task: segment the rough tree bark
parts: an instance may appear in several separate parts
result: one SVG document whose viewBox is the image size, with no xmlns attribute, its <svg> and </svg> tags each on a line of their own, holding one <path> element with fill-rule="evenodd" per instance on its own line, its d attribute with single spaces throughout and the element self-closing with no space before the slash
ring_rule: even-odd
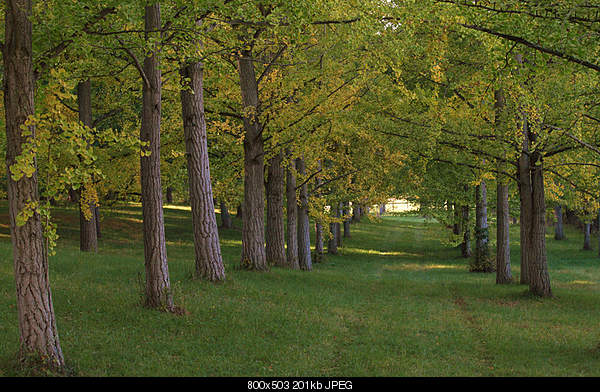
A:
<svg viewBox="0 0 600 392">
<path fill-rule="evenodd" d="M 287 266 L 292 269 L 300 269 L 298 254 L 298 243 L 297 230 L 298 214 L 296 188 L 296 178 L 292 167 L 294 164 L 292 158 L 286 171 L 286 195 L 287 203 L 286 207 L 287 213 L 286 221 L 287 225 L 287 243 L 286 254 Z"/>
<path fill-rule="evenodd" d="M 251 51 L 243 50 L 238 60 L 238 66 L 244 116 L 244 196 L 243 209 L 244 217 L 242 227 L 242 247 L 241 264 L 242 268 L 261 271 L 267 271 L 269 267 L 266 256 L 265 245 L 264 218 L 264 143 L 262 135 L 262 127 L 258 119 L 259 102 L 258 89 L 253 60 Z"/>
<path fill-rule="evenodd" d="M 512 283 L 513 279 L 511 270 L 510 257 L 510 241 L 509 230 L 510 226 L 509 195 L 509 191 L 507 179 L 502 173 L 504 166 L 503 161 L 499 159 L 496 163 L 497 165 L 497 196 L 496 215 L 497 219 L 496 236 L 497 240 L 496 255 L 496 284 L 507 284 Z M 504 89 L 500 88 L 494 91 L 494 97 L 495 121 L 494 121 L 496 136 L 503 137 L 506 133 L 505 110 L 506 99 L 505 101 Z M 503 159 L 507 155 L 503 152 Z"/>
<path fill-rule="evenodd" d="M 314 263 L 320 263 L 323 259 L 324 249 L 323 226 L 321 222 L 318 219 L 315 223 L 315 252 Z"/>
<path fill-rule="evenodd" d="M 300 269 L 308 271 L 312 270 L 312 264 L 310 246 L 310 228 L 308 210 L 308 187 L 306 181 L 300 186 L 298 210 L 298 222 L 297 226 L 298 246 L 298 257 Z M 296 169 L 299 175 L 304 176 L 306 170 L 304 160 L 301 158 L 296 158 Z"/>
<path fill-rule="evenodd" d="M 10 228 L 12 244 L 20 339 L 20 356 L 22 360 L 33 357 L 37 360 L 44 361 L 58 369 L 64 368 L 65 363 L 58 336 L 49 281 L 47 252 L 45 248 L 40 214 L 35 213 L 22 225 L 17 225 L 16 217 L 31 202 L 35 203 L 39 202 L 37 170 L 30 177 L 24 176 L 17 181 L 7 175 L 7 182 Z M 35 126 L 29 126 L 30 136 L 23 136 L 21 128 L 29 117 L 34 115 L 34 100 L 35 88 L 32 43 L 32 26 L 30 18 L 32 10 L 31 0 L 8 0 L 5 4 L 5 43 L 3 55 L 4 75 L 4 102 L 6 133 L 6 154 L 7 174 L 22 150 L 22 145 L 35 135 Z"/>
<path fill-rule="evenodd" d="M 519 167 L 518 174 L 518 182 L 520 201 L 520 254 L 521 258 L 520 263 L 520 283 L 528 285 L 530 281 L 529 274 L 530 236 L 532 220 L 532 189 L 530 168 L 529 147 L 529 140 L 526 121 L 523 122 L 522 129 L 523 136 L 522 151 L 518 163 Z"/>
<path fill-rule="evenodd" d="M 530 126 L 528 117 L 525 110 L 521 109 L 520 115 L 522 140 L 521 151 L 518 162 L 518 178 L 521 206 L 521 282 L 529 285 L 530 292 L 534 295 L 542 297 L 552 297 L 547 262 L 545 235 L 546 231 L 545 222 L 546 209 L 544 187 L 542 154 L 531 147 L 535 145 L 537 136 Z M 523 55 L 517 54 L 517 61 L 523 64 Z"/>
<path fill-rule="evenodd" d="M 523 113 L 522 126 L 522 149 L 519 159 L 518 177 L 521 206 L 521 284 L 528 284 L 531 294 L 542 297 L 552 297 L 547 261 L 545 235 L 546 231 L 545 222 L 546 209 L 544 188 L 542 155 L 537 151 L 531 151 L 530 147 L 535 141 L 536 135 L 531 131 L 526 117 Z"/>
<path fill-rule="evenodd" d="M 225 279 L 225 272 L 221 252 L 211 183 L 207 141 L 207 136 L 203 96 L 203 64 L 199 62 L 194 62 L 181 67 L 180 72 L 183 79 L 190 83 L 180 91 L 183 118 L 190 200 L 194 235 L 195 261 L 195 273 L 197 277 L 211 281 L 221 281 Z"/>
<path fill-rule="evenodd" d="M 510 262 L 509 218 L 508 184 L 503 183 L 499 180 L 497 184 L 497 238 L 496 261 L 496 284 L 507 284 L 513 281 Z"/>
<path fill-rule="evenodd" d="M 314 262 L 318 263 L 322 262 L 324 253 L 323 225 L 320 219 L 318 217 L 315 221 L 315 243 Z M 320 197 L 319 189 L 322 183 L 322 180 L 320 176 L 317 176 L 315 180 L 316 192 L 314 195 L 316 197 Z M 322 163 L 320 160 L 318 169 L 321 170 L 322 168 Z"/>
<path fill-rule="evenodd" d="M 462 212 L 462 225 L 463 233 L 463 241 L 461 244 L 461 253 L 462 257 L 467 258 L 471 257 L 472 253 L 471 248 L 470 231 L 468 223 L 469 219 L 469 206 L 464 204 L 461 208 Z"/>
<path fill-rule="evenodd" d="M 145 294 L 145 303 L 148 307 L 173 311 L 174 307 L 170 284 L 165 238 L 160 167 L 160 135 L 161 113 L 161 74 L 157 47 L 144 58 L 143 70 L 145 77 L 143 85 L 143 100 L 140 139 L 148 144 L 146 150 L 150 155 L 141 157 L 141 184 L 146 281 Z M 159 2 L 145 7 L 145 27 L 147 40 L 161 28 L 160 7 Z"/>
<path fill-rule="evenodd" d="M 489 245 L 489 233 L 487 215 L 487 187 L 485 181 L 482 180 L 480 184 L 476 186 L 475 190 L 476 208 L 476 216 L 475 235 L 476 243 L 475 256 L 471 264 L 470 270 L 473 272 L 493 272 L 494 268 L 490 258 Z"/>
<path fill-rule="evenodd" d="M 266 243 L 266 257 L 269 264 L 273 265 L 282 266 L 286 266 L 285 242 L 284 219 L 284 169 L 282 165 L 283 159 L 283 153 L 279 153 L 269 160 L 268 175 L 266 184 L 267 204 Z"/>
<path fill-rule="evenodd" d="M 534 295 L 542 297 L 551 297 L 552 295 L 548 270 L 545 238 L 546 230 L 545 219 L 546 209 L 544 189 L 543 168 L 542 158 L 536 152 L 533 155 L 531 170 L 532 194 L 532 220 L 530 236 L 530 254 L 528 259 L 530 279 L 529 288 Z"/>
<path fill-rule="evenodd" d="M 92 202 L 84 206 L 81 203 L 81 191 L 78 191 L 79 201 L 80 243 L 80 250 L 84 252 L 96 252 L 98 247 L 95 214 L 95 210 L 96 204 Z M 92 118 L 91 91 L 91 81 L 89 79 L 78 83 L 77 90 L 79 121 L 89 128 L 93 127 Z"/>
</svg>

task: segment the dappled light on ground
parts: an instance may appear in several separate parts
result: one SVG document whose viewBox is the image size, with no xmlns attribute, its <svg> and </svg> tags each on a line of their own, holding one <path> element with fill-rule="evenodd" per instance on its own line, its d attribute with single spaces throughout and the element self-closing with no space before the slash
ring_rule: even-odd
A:
<svg viewBox="0 0 600 392">
<path fill-rule="evenodd" d="M 399 271 L 403 270 L 420 271 L 437 270 L 439 269 L 443 270 L 450 269 L 459 270 L 463 270 L 466 268 L 462 265 L 427 264 L 419 263 L 401 263 L 403 264 L 385 265 L 381 268 L 384 270 L 391 271 Z"/>
<path fill-rule="evenodd" d="M 401 257 L 422 257 L 422 254 L 411 253 L 398 251 L 383 251 L 371 249 L 364 249 L 358 248 L 344 247 L 344 254 L 349 253 L 361 254 L 366 255 L 386 256 L 390 257 L 392 256 Z"/>
<path fill-rule="evenodd" d="M 220 243 L 222 244 L 220 245 L 235 246 L 241 246 L 242 242 L 241 240 L 222 239 L 221 239 Z"/>
<path fill-rule="evenodd" d="M 189 206 L 174 205 L 170 204 L 165 204 L 164 206 L 163 204 L 163 209 L 175 210 L 186 211 L 191 211 L 191 207 Z"/>
<path fill-rule="evenodd" d="M 590 281 L 586 281 L 576 280 L 574 281 L 568 282 L 568 284 L 575 285 L 594 285 L 598 283 L 596 282 Z"/>
</svg>

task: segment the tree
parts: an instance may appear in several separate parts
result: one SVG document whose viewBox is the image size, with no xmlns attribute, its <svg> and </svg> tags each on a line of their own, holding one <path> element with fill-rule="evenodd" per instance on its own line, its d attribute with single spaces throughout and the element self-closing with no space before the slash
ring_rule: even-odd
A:
<svg viewBox="0 0 600 392">
<path fill-rule="evenodd" d="M 509 186 L 506 177 L 501 174 L 504 168 L 503 160 L 497 160 L 498 169 L 496 174 L 497 178 L 496 223 L 497 231 L 496 240 L 497 244 L 496 249 L 496 284 L 507 284 L 513 281 L 510 262 L 510 247 L 509 220 L 510 216 L 509 201 Z M 496 133 L 502 136 L 506 133 L 505 124 L 504 112 L 505 102 L 504 91 L 500 88 L 495 91 L 494 96 L 495 121 Z"/>
<path fill-rule="evenodd" d="M 35 85 L 32 40 L 32 2 L 28 0 L 12 0 L 6 2 L 5 15 L 5 42 L 3 46 L 4 82 L 4 97 L 7 151 L 6 156 L 8 179 L 9 212 L 17 297 L 17 306 L 20 336 L 20 356 L 23 361 L 32 355 L 35 360 L 48 362 L 52 368 L 63 369 L 65 362 L 59 341 L 50 287 L 48 268 L 48 252 L 44 242 L 41 212 L 39 203 L 35 140 L 35 126 L 31 122 L 34 115 L 34 103 Z M 22 171 L 23 167 L 18 160 L 23 155 L 29 160 L 28 165 L 32 170 Z"/>
<path fill-rule="evenodd" d="M 243 206 L 244 216 L 242 230 L 242 266 L 247 269 L 265 271 L 269 269 L 265 251 L 264 218 L 264 145 L 262 134 L 262 127 L 258 120 L 258 115 L 257 111 L 259 106 L 258 87 L 251 50 L 243 50 L 238 60 L 239 77 L 243 105 L 245 134 L 244 139 L 244 202 Z"/>
<path fill-rule="evenodd" d="M 170 284 L 165 239 L 160 168 L 160 133 L 161 111 L 161 76 L 159 58 L 159 48 L 151 44 L 152 50 L 145 58 L 142 72 L 143 86 L 143 100 L 140 139 L 148 145 L 141 157 L 141 183 L 145 261 L 146 274 L 145 305 L 149 307 L 173 311 L 174 307 Z M 148 42 L 160 35 L 155 33 L 161 29 L 160 6 L 158 2 L 145 7 L 145 35 Z"/>
<path fill-rule="evenodd" d="M 297 208 L 298 223 L 297 225 L 298 247 L 298 256 L 300 269 L 307 271 L 312 270 L 312 263 L 310 247 L 309 203 L 308 196 L 308 186 L 305 179 L 303 178 L 306 174 L 306 166 L 303 158 L 295 158 L 296 170 L 301 177 L 300 178 L 304 180 L 299 187 L 299 202 Z"/>
<path fill-rule="evenodd" d="M 286 217 L 286 225 L 287 229 L 286 238 L 286 261 L 289 268 L 296 269 L 300 269 L 298 250 L 298 239 L 297 235 L 298 215 L 297 203 L 296 182 L 296 176 L 294 167 L 292 166 L 293 158 L 289 158 L 290 161 L 286 170 L 286 208 L 287 212 Z M 285 155 L 289 156 L 289 152 Z"/>
<path fill-rule="evenodd" d="M 492 272 L 494 269 L 490 257 L 490 253 L 488 244 L 489 240 L 489 236 L 487 218 L 487 189 L 485 181 L 482 180 L 475 188 L 476 210 L 476 219 L 475 234 L 476 244 L 475 257 L 470 266 L 470 270 L 473 272 Z"/>
<path fill-rule="evenodd" d="M 182 79 L 186 81 L 181 91 L 181 101 L 186 151 L 190 201 L 192 208 L 192 218 L 194 234 L 195 259 L 195 272 L 198 277 L 211 281 L 220 281 L 225 279 L 225 273 L 219 241 L 219 236 L 214 209 L 213 195 L 210 174 L 210 167 L 208 153 L 206 125 L 204 114 L 203 79 L 203 63 L 196 61 L 191 61 L 182 66 L 180 72 Z M 222 215 L 228 211 L 222 209 Z"/>
</svg>

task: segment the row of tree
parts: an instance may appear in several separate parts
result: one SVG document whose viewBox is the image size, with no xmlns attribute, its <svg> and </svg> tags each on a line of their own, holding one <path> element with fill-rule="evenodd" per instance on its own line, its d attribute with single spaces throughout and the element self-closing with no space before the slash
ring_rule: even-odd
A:
<svg viewBox="0 0 600 392">
<path fill-rule="evenodd" d="M 6 182 L 14 260 L 22 355 L 37 354 L 60 368 L 64 366 L 48 282 L 48 254 L 52 254 L 58 237 L 50 215 L 52 203 L 68 199 L 80 204 L 81 251 L 98 251 L 102 205 L 129 200 L 142 201 L 145 260 L 145 306 L 177 312 L 170 288 L 162 199 L 192 205 L 196 277 L 217 282 L 226 279 L 214 209 L 218 203 L 224 228 L 231 224 L 229 210 L 237 207 L 243 223 L 240 267 L 265 272 L 274 265 L 309 271 L 322 258 L 325 240 L 330 253 L 335 253 L 343 234 L 349 236 L 349 217 L 357 221 L 369 206 L 393 197 L 416 201 L 423 211 L 450 226 L 464 256 L 471 257 L 471 234 L 476 244 L 470 270 L 496 273 L 497 284 L 511 283 L 508 225 L 518 215 L 521 250 L 520 282 L 540 297 L 552 296 L 545 244 L 547 205 L 561 205 L 577 212 L 587 223 L 597 214 L 599 186 L 596 175 L 600 142 L 597 98 L 598 67 L 593 58 L 599 46 L 593 38 L 599 27 L 598 6 L 582 0 L 563 3 L 500 1 L 355 1 L 307 0 L 298 2 L 257 0 L 131 1 L 56 1 L 8 0 L 2 4 L 5 29 L 1 41 L 3 63 L 5 139 L 0 138 L 7 160 Z M 497 238 L 495 264 L 490 254 L 487 203 L 495 199 Z M 311 218 L 316 231 L 315 253 L 311 253 L 309 229 Z"/>
</svg>

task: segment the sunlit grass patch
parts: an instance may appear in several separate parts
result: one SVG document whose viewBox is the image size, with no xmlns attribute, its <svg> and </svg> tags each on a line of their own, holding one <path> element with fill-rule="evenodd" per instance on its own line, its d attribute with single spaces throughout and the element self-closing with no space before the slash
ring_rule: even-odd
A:
<svg viewBox="0 0 600 392">
<path fill-rule="evenodd" d="M 241 248 L 242 242 L 241 240 L 225 239 L 221 239 L 220 243 L 222 244 L 220 245 L 235 246 L 240 246 Z"/>
<path fill-rule="evenodd" d="M 586 281 L 577 280 L 569 282 L 569 284 L 574 285 L 594 285 L 598 283 L 596 282 L 590 281 Z"/>
<path fill-rule="evenodd" d="M 191 208 L 190 206 L 178 205 L 168 204 L 164 204 L 163 207 L 163 209 L 173 210 L 186 211 L 190 211 L 191 213 Z M 220 213 L 220 209 L 216 212 Z"/>
<path fill-rule="evenodd" d="M 365 249 L 348 247 L 344 247 L 343 251 L 346 255 L 351 253 L 365 255 L 385 256 L 394 257 L 392 256 L 411 257 L 418 257 L 423 256 L 419 254 L 397 251 L 383 251 L 371 249 Z"/>
<path fill-rule="evenodd" d="M 421 271 L 437 270 L 441 269 L 443 270 L 447 269 L 458 270 L 464 270 L 464 266 L 460 265 L 434 264 L 429 264 L 407 263 L 401 263 L 403 264 L 388 265 L 384 265 L 382 268 L 389 271 L 400 271 L 404 270 Z"/>
</svg>

